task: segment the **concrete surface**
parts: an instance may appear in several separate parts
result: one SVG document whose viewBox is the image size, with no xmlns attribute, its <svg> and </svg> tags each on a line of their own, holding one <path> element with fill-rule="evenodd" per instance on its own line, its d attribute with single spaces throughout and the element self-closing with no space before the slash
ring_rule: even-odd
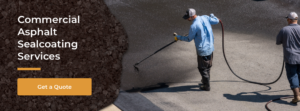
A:
<svg viewBox="0 0 300 111">
<path fill-rule="evenodd" d="M 225 62 L 222 54 L 221 33 L 221 29 L 219 24 L 213 26 L 215 41 L 215 46 L 213 66 L 211 70 L 211 91 L 208 92 L 199 90 L 198 84 L 202 78 L 197 69 L 196 52 L 194 42 L 186 42 L 180 41 L 167 48 L 153 56 L 139 65 L 140 73 L 134 71 L 133 65 L 165 45 L 173 41 L 173 32 L 183 35 L 188 32 L 191 22 L 185 21 L 182 18 L 187 8 L 195 8 L 198 15 L 206 15 L 213 13 L 223 21 L 225 30 L 225 45 L 227 57 L 234 71 L 240 76 L 249 80 L 260 82 L 270 82 L 276 79 L 279 75 L 281 69 L 283 56 L 282 47 L 275 44 L 276 36 L 280 29 L 288 24 L 284 18 L 289 12 L 294 11 L 300 14 L 299 6 L 300 2 L 296 0 L 212 0 L 190 0 L 188 1 L 180 0 L 106 0 L 105 1 L 111 11 L 123 25 L 129 37 L 129 49 L 123 58 L 122 89 L 125 90 L 152 85 L 159 83 L 170 83 L 169 88 L 164 88 L 136 93 L 136 95 L 143 96 L 145 101 L 131 102 L 121 102 L 125 97 L 135 98 L 134 93 L 129 93 L 123 92 L 123 99 L 119 96 L 115 103 L 125 106 L 132 106 L 133 109 L 120 108 L 123 110 L 141 110 L 141 106 L 154 105 L 159 109 L 170 111 L 178 110 L 179 111 L 185 110 L 190 111 L 196 110 L 203 111 L 264 111 L 266 102 L 276 98 L 292 95 L 284 70 L 283 76 L 277 83 L 267 86 L 257 85 L 243 82 L 231 74 Z M 274 102 L 269 105 L 271 109 L 280 111 L 285 110 L 291 111 L 299 109 L 299 107 L 289 103 L 292 99 L 287 99 Z M 142 97 L 136 97 L 137 100 Z M 136 100 L 127 100 L 130 101 L 138 101 Z"/>
<path fill-rule="evenodd" d="M 98 111 L 123 111 L 121 110 L 116 106 L 113 104 L 112 104 Z"/>
</svg>

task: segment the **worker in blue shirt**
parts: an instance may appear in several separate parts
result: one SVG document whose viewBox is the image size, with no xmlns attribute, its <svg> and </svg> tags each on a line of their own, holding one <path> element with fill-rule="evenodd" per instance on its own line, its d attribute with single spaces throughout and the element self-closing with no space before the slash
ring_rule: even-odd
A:
<svg viewBox="0 0 300 111">
<path fill-rule="evenodd" d="M 212 66 L 213 57 L 214 45 L 214 38 L 211 25 L 217 24 L 219 23 L 219 19 L 212 14 L 210 14 L 210 16 L 205 15 L 199 16 L 196 15 L 196 13 L 195 9 L 191 8 L 189 8 L 186 12 L 186 13 L 183 17 L 184 19 L 192 22 L 192 24 L 190 27 L 189 34 L 186 36 L 181 36 L 174 33 L 175 38 L 176 42 L 178 40 L 189 42 L 193 40 L 194 40 L 197 52 L 198 69 L 202 77 L 202 85 L 198 84 L 200 85 L 200 89 L 203 90 L 210 91 L 210 82 L 209 84 L 210 76 L 210 69 Z"/>
</svg>

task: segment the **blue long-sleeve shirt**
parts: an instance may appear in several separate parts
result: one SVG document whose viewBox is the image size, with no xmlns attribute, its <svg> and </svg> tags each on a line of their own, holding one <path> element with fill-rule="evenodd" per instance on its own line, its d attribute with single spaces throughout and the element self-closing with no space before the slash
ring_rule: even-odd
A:
<svg viewBox="0 0 300 111">
<path fill-rule="evenodd" d="M 189 42 L 193 40 L 194 38 L 195 45 L 197 50 L 197 54 L 200 56 L 206 56 L 211 55 L 214 50 L 214 38 L 211 25 L 218 24 L 219 22 L 218 18 L 213 15 L 215 14 L 210 14 L 210 16 L 205 15 L 201 16 L 197 16 L 193 21 L 192 26 L 191 24 L 188 36 L 183 36 L 177 35 L 178 40 L 186 41 Z"/>
</svg>

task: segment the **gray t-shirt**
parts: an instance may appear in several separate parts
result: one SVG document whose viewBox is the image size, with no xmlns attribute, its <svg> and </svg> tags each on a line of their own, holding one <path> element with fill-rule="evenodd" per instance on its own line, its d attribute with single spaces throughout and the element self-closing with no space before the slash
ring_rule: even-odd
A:
<svg viewBox="0 0 300 111">
<path fill-rule="evenodd" d="M 280 31 L 278 35 L 277 36 L 276 44 L 278 45 L 282 44 L 283 48 L 284 56 L 284 60 L 286 63 L 293 64 L 300 64 L 300 26 L 297 24 L 291 24 L 287 26 L 286 26 L 282 29 Z"/>
</svg>

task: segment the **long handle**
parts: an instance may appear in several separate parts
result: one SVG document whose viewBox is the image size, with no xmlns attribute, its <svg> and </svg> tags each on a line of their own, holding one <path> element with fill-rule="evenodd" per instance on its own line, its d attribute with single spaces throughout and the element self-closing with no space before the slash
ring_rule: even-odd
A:
<svg viewBox="0 0 300 111">
<path fill-rule="evenodd" d="M 165 48 L 178 41 L 175 40 L 174 41 L 168 44 L 156 51 L 152 54 L 140 61 L 134 65 L 135 70 L 138 71 L 139 71 L 138 67 L 136 66 L 138 65 L 145 60 L 149 58 L 155 54 L 159 52 Z"/>
</svg>

